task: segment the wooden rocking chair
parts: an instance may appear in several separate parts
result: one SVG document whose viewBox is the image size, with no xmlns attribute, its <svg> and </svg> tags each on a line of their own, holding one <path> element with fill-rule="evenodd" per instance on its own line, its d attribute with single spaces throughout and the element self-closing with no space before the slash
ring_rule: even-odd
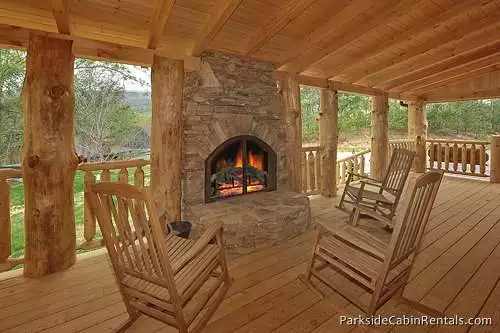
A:
<svg viewBox="0 0 500 333">
<path fill-rule="evenodd" d="M 363 175 L 357 175 L 350 172 L 342 195 L 339 203 L 338 208 L 346 210 L 344 204 L 349 203 L 353 205 L 351 213 L 351 223 L 356 226 L 359 220 L 360 214 L 367 215 L 385 223 L 392 228 L 392 220 L 402 192 L 412 165 L 416 153 L 405 149 L 395 149 L 392 156 L 386 173 L 382 182 Z M 352 183 L 354 177 L 361 178 L 360 182 Z"/>
<path fill-rule="evenodd" d="M 322 227 L 318 228 L 318 233 L 311 262 L 306 273 L 302 278 L 306 283 L 319 293 L 311 280 L 312 275 L 335 290 L 369 315 L 373 315 L 377 309 L 398 292 L 402 293 L 407 283 L 413 263 L 423 235 L 442 177 L 442 173 L 436 172 L 429 172 L 416 179 L 411 195 L 404 198 L 404 214 L 397 215 L 395 227 L 389 244 L 384 243 L 370 234 L 360 229 L 349 225 L 330 231 Z M 351 297 L 337 287 L 325 271 L 328 267 L 346 276 L 371 294 L 371 300 L 368 306 L 355 297 Z"/>
<path fill-rule="evenodd" d="M 228 273 L 222 239 L 222 227 L 214 227 L 208 230 L 196 241 L 181 238 L 173 235 L 160 225 L 158 214 L 149 190 L 145 188 L 138 188 L 127 184 L 111 183 L 92 184 L 89 196 L 92 209 L 96 214 L 112 264 L 117 282 L 130 318 L 115 331 L 122 332 L 129 328 L 141 313 L 173 326 L 181 333 L 196 333 L 202 330 L 221 302 L 231 283 Z"/>
</svg>

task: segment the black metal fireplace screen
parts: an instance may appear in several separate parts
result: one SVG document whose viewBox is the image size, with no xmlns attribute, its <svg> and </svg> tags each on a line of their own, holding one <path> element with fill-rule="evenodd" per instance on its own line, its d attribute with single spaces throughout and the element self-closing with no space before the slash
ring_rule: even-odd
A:
<svg viewBox="0 0 500 333">
<path fill-rule="evenodd" d="M 230 139 L 225 142 L 210 154 L 206 161 L 205 200 L 207 202 L 213 201 L 229 197 L 262 191 L 270 191 L 276 189 L 276 155 L 270 146 L 261 140 L 253 136 L 238 136 Z"/>
</svg>

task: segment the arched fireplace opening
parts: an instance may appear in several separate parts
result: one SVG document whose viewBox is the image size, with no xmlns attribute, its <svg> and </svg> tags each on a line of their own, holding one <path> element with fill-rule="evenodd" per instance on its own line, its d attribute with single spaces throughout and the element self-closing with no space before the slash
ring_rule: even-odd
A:
<svg viewBox="0 0 500 333">
<path fill-rule="evenodd" d="M 263 191 L 271 191 L 276 189 L 276 154 L 271 147 L 261 140 L 254 136 L 245 135 L 231 138 L 222 144 L 209 155 L 206 161 L 205 166 L 206 173 L 205 180 L 205 202 L 210 202 L 226 198 Z"/>
</svg>

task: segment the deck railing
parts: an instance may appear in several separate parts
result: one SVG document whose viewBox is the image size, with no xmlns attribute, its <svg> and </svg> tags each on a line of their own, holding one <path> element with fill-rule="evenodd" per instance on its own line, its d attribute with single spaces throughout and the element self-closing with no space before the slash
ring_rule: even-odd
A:
<svg viewBox="0 0 500 333">
<path fill-rule="evenodd" d="M 129 160 L 106 162 L 84 163 L 79 166 L 79 170 L 84 171 L 84 211 L 83 232 L 84 240 L 79 248 L 90 248 L 99 247 L 103 245 L 101 238 L 97 237 L 97 223 L 96 218 L 92 213 L 89 203 L 87 199 L 90 185 L 102 181 L 115 181 L 123 183 L 130 183 L 142 188 L 145 184 L 145 176 L 143 167 L 150 164 L 150 160 L 138 159 Z M 115 179 L 112 178 L 114 174 Z"/>
<path fill-rule="evenodd" d="M 367 175 L 369 168 L 368 162 L 369 160 L 368 156 L 371 152 L 371 150 L 365 150 L 360 152 L 344 158 L 337 160 L 336 169 L 336 173 L 338 178 L 337 187 L 347 182 L 348 172 L 351 172 L 356 175 Z M 354 180 L 358 179 L 359 177 L 354 176 Z"/>
<path fill-rule="evenodd" d="M 11 187 L 10 183 L 13 179 L 21 177 L 21 170 L 15 169 L 0 169 L 0 272 L 3 271 L 8 270 L 12 267 L 23 262 L 25 258 L 12 258 L 11 239 L 12 235 L 11 230 L 11 201 L 10 199 Z"/>
<path fill-rule="evenodd" d="M 321 182 L 321 172 L 322 148 L 318 146 L 314 146 L 310 147 L 302 147 L 302 192 L 308 194 L 308 195 L 317 194 L 320 192 Z"/>
<path fill-rule="evenodd" d="M 432 170 L 442 170 L 449 173 L 461 174 L 479 177 L 487 177 L 490 175 L 488 162 L 489 158 L 488 149 L 489 151 L 490 141 L 471 141 L 449 140 L 441 140 L 427 139 L 426 157 L 428 161 L 428 168 Z"/>
</svg>

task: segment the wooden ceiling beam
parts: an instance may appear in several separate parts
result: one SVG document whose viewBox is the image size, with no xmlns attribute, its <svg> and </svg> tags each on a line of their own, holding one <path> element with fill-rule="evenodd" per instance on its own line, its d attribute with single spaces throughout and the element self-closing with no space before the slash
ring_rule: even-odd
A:
<svg viewBox="0 0 500 333">
<path fill-rule="evenodd" d="M 154 11 L 150 25 L 149 32 L 147 47 L 150 49 L 156 49 L 163 34 L 167 25 L 168 20 L 171 14 L 173 7 L 175 3 L 175 0 L 158 0 L 158 5 Z"/>
<path fill-rule="evenodd" d="M 457 83 L 468 80 L 472 80 L 476 77 L 496 71 L 500 71 L 500 60 L 499 62 L 482 68 L 477 68 L 473 70 L 467 71 L 459 75 L 435 82 L 431 84 L 419 87 L 411 90 L 412 93 L 417 94 L 424 94 L 429 92 L 435 90 Z"/>
<path fill-rule="evenodd" d="M 390 69 L 404 62 L 410 61 L 436 48 L 453 50 L 454 46 L 467 39 L 471 36 L 481 36 L 485 39 L 492 37 L 484 32 L 490 30 L 495 30 L 498 25 L 500 17 L 500 12 L 497 10 L 489 12 L 492 14 L 484 18 L 471 20 L 469 24 L 461 24 L 456 29 L 449 33 L 436 35 L 428 39 L 421 44 L 396 55 L 367 67 L 361 67 L 359 70 L 346 72 L 342 77 L 343 81 L 354 83 L 375 85 L 381 82 L 378 77 L 387 72 L 387 77 L 391 77 Z"/>
<path fill-rule="evenodd" d="M 325 78 L 320 78 L 304 75 L 297 75 L 296 77 L 299 84 L 307 86 L 315 87 L 320 88 L 330 88 L 339 91 L 374 96 L 379 95 L 387 93 L 382 90 L 363 86 L 335 81 L 328 80 Z M 281 71 L 275 71 L 274 75 L 275 79 L 283 79 L 288 73 Z"/>
<path fill-rule="evenodd" d="M 392 38 L 389 38 L 369 49 L 363 49 L 358 53 L 350 57 L 345 59 L 334 68 L 327 72 L 327 75 L 335 80 L 335 76 L 347 73 L 358 64 L 363 62 L 370 58 L 383 54 L 392 48 L 404 43 L 418 35 L 438 25 L 445 24 L 446 22 L 466 13 L 478 0 L 467 0 L 457 4 L 453 5 L 450 9 L 435 16 L 426 17 L 423 21 L 409 29 L 404 30 Z"/>
<path fill-rule="evenodd" d="M 443 61 L 406 74 L 398 76 L 391 80 L 377 86 L 377 88 L 388 90 L 392 90 L 398 87 L 404 86 L 407 82 L 414 82 L 422 78 L 446 71 L 452 70 L 455 68 L 459 68 L 467 64 L 478 61 L 486 57 L 490 57 L 500 50 L 500 39 L 498 41 L 456 56 L 448 58 Z"/>
<path fill-rule="evenodd" d="M 214 39 L 217 34 L 228 20 L 241 3 L 243 0 L 218 0 L 215 6 L 212 10 L 212 14 L 209 20 L 206 24 L 201 34 L 195 42 L 191 51 L 191 55 L 195 56 L 199 56 L 209 42 Z"/>
<path fill-rule="evenodd" d="M 54 16 L 59 33 L 64 34 L 70 34 L 71 32 L 70 26 L 69 9 L 69 0 L 50 0 L 53 16 Z"/>
<path fill-rule="evenodd" d="M 315 0 L 291 0 L 282 7 L 278 14 L 274 15 L 262 26 L 259 29 L 255 35 L 247 45 L 246 55 L 250 55 L 256 52 L 277 34 L 281 31 L 292 21 L 306 10 Z"/>
<path fill-rule="evenodd" d="M 0 47 L 14 48 L 22 50 L 26 50 L 28 43 L 30 33 L 35 33 L 44 35 L 55 38 L 66 39 L 70 39 L 74 41 L 73 46 L 73 54 L 77 57 L 100 60 L 150 67 L 152 63 L 154 54 L 175 59 L 180 59 L 184 60 L 186 72 L 199 69 L 200 60 L 199 58 L 181 54 L 170 53 L 160 50 L 153 50 L 129 46 L 125 46 L 106 42 L 87 39 L 61 34 L 44 32 L 5 25 L 0 24 Z"/>
<path fill-rule="evenodd" d="M 399 85 L 392 88 L 393 91 L 415 91 L 422 87 L 438 83 L 450 79 L 479 70 L 479 69 L 488 68 L 495 64 L 500 63 L 500 51 L 477 59 L 459 64 L 457 66 L 453 66 L 443 71 L 440 71 L 429 75 L 423 76 L 416 80 L 407 82 Z"/>
<path fill-rule="evenodd" d="M 424 94 L 422 96 L 426 101 L 426 103 L 434 103 L 449 102 L 465 100 L 486 99 L 491 99 L 500 98 L 500 88 L 495 89 L 480 91 L 471 91 L 466 93 L 460 92 L 453 92 L 437 94 L 436 93 Z"/>
<path fill-rule="evenodd" d="M 305 70 L 310 66 L 361 37 L 372 30 L 387 22 L 387 17 L 395 15 L 406 9 L 410 6 L 415 3 L 415 0 L 391 0 L 380 2 L 361 13 L 346 26 L 338 30 L 335 34 L 318 45 L 305 48 L 302 55 L 284 66 L 289 71 L 301 72 Z"/>
</svg>

